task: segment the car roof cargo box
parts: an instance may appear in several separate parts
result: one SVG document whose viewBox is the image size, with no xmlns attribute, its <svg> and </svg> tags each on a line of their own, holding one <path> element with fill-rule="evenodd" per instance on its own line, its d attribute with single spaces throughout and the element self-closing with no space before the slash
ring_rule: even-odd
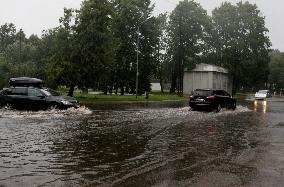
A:
<svg viewBox="0 0 284 187">
<path fill-rule="evenodd" d="M 43 87 L 44 85 L 44 81 L 41 80 L 41 79 L 25 77 L 19 77 L 17 78 L 10 78 L 9 82 L 9 86 L 12 87 L 20 86 L 29 87 L 29 86 L 32 87 Z"/>
</svg>

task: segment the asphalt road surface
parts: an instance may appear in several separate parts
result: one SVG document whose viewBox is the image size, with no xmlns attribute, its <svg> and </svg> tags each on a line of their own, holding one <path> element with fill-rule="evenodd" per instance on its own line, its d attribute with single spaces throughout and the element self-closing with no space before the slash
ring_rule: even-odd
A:
<svg viewBox="0 0 284 187">
<path fill-rule="evenodd" d="M 109 105 L 104 104 L 63 111 L 52 110 L 35 112 L 0 110 L 0 186 L 130 186 L 153 186 L 157 187 L 172 186 L 219 186 L 284 186 L 284 98 L 272 98 L 265 101 L 259 101 L 247 100 L 239 102 L 236 111 L 223 110 L 219 113 L 190 111 L 186 103 L 167 102 L 160 104 L 156 103 Z"/>
</svg>

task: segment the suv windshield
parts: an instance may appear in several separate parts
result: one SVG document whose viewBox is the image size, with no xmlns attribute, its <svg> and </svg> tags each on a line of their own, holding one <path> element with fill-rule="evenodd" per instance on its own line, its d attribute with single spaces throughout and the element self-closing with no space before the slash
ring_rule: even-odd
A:
<svg viewBox="0 0 284 187">
<path fill-rule="evenodd" d="M 212 90 L 195 90 L 194 92 L 193 90 L 193 95 L 196 96 L 205 96 L 212 95 Z"/>
<path fill-rule="evenodd" d="M 49 89 L 48 90 L 46 89 L 41 89 L 42 93 L 43 92 L 48 96 L 58 96 L 61 95 L 57 92 L 53 90 Z"/>
</svg>

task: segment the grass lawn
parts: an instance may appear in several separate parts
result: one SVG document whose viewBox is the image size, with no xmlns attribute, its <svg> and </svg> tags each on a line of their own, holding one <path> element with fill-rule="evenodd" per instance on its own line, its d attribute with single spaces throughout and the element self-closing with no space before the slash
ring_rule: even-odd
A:
<svg viewBox="0 0 284 187">
<path fill-rule="evenodd" d="M 103 101 L 133 101 L 155 101 L 174 100 L 183 100 L 188 98 L 187 96 L 179 97 L 175 94 L 164 93 L 156 92 L 152 92 L 151 94 L 150 92 L 148 99 L 145 98 L 145 95 L 138 96 L 137 98 L 137 100 L 135 95 L 111 95 L 95 94 L 77 93 L 76 92 L 74 96 L 80 101 L 86 102 Z"/>
<path fill-rule="evenodd" d="M 237 99 L 245 99 L 249 97 L 254 97 L 254 94 L 252 93 L 236 93 L 233 97 Z"/>
<path fill-rule="evenodd" d="M 140 96 L 136 97 L 135 95 L 119 95 L 121 94 L 116 95 L 112 94 L 113 95 L 106 95 L 98 93 L 90 93 L 74 92 L 74 97 L 76 97 L 79 101 L 86 102 L 101 102 L 105 101 L 110 102 L 114 101 L 129 102 L 134 102 L 139 101 L 137 102 L 150 101 L 156 101 L 177 100 L 187 100 L 189 96 L 185 94 L 183 97 L 178 97 L 177 94 L 164 93 L 158 92 L 151 92 L 149 95 L 148 99 L 146 99 L 144 94 Z M 237 99 L 244 99 L 254 95 L 251 93 L 236 93 L 233 97 Z M 67 90 L 56 90 L 59 92 L 64 95 L 67 95 Z"/>
</svg>

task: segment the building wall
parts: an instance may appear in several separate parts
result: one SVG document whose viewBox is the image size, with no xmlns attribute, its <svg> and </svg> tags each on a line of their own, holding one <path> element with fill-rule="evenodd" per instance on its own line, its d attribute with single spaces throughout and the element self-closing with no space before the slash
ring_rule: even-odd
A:
<svg viewBox="0 0 284 187">
<path fill-rule="evenodd" d="M 161 87 L 160 83 L 151 83 L 151 90 L 154 91 L 161 91 Z"/>
<path fill-rule="evenodd" d="M 198 88 L 203 89 L 207 88 L 211 88 L 213 83 L 213 73 L 211 72 L 185 72 L 184 75 L 184 93 L 189 94 L 194 90 Z"/>
</svg>

